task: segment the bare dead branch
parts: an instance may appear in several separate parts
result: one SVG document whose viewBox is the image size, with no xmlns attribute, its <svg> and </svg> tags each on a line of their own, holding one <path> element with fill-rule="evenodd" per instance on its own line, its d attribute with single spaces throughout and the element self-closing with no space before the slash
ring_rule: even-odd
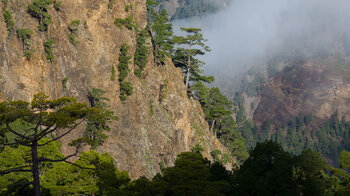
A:
<svg viewBox="0 0 350 196">
<path fill-rule="evenodd" d="M 43 146 L 47 145 L 47 144 L 52 142 L 58 140 L 68 134 L 72 131 L 79 125 L 87 119 L 85 118 L 76 124 L 63 134 L 49 141 L 42 144 L 37 145 L 39 146 Z"/>
</svg>

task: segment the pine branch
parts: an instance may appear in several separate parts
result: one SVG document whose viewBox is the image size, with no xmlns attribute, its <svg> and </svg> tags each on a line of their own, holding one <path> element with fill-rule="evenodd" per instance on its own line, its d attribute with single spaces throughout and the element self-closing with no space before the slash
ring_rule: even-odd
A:
<svg viewBox="0 0 350 196">
<path fill-rule="evenodd" d="M 27 166 L 25 166 L 17 167 L 9 169 L 2 171 L 0 171 L 0 175 L 4 175 L 14 172 L 32 172 L 32 170 L 30 169 L 25 169 L 23 168 L 31 167 L 31 165 Z"/>
<path fill-rule="evenodd" d="M 72 127 L 66 132 L 63 134 L 49 141 L 42 144 L 38 144 L 38 146 L 44 146 L 51 142 L 56 141 L 63 137 L 71 132 L 79 125 L 87 119 L 85 117 L 84 119 L 80 121 L 80 122 L 76 124 Z M 45 136 L 48 134 L 43 135 Z"/>
</svg>

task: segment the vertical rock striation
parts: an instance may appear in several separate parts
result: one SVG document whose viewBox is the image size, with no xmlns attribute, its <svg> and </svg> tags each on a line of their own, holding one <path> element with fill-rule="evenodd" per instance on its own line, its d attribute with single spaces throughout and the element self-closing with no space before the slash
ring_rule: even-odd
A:
<svg viewBox="0 0 350 196">
<path fill-rule="evenodd" d="M 119 100 L 120 89 L 118 80 L 111 81 L 112 66 L 118 67 L 118 61 L 120 46 L 124 43 L 130 46 L 129 55 L 133 56 L 136 49 L 136 35 L 135 30 L 130 30 L 124 27 L 120 28 L 113 24 L 116 18 L 125 18 L 131 15 L 136 26 L 141 29 L 147 25 L 147 19 L 146 0 L 120 0 L 116 1 L 102 0 L 62 0 L 60 11 L 56 11 L 51 4 L 48 12 L 53 18 L 47 32 L 38 31 L 38 20 L 28 15 L 28 6 L 31 1 L 11 0 L 8 7 L 12 14 L 15 24 L 15 29 L 26 28 L 33 30 L 30 41 L 33 54 L 29 61 L 24 56 L 23 45 L 15 30 L 8 34 L 4 18 L 0 17 L 0 99 L 23 100 L 30 100 L 35 93 L 43 92 L 54 98 L 65 96 L 74 96 L 80 101 L 87 102 L 88 92 L 93 88 L 97 88 L 107 91 L 105 96 L 109 98 L 110 108 L 120 119 L 112 124 L 108 139 L 104 145 L 97 149 L 101 152 L 107 152 L 113 157 L 118 168 L 122 170 L 127 170 L 133 179 L 142 175 L 150 177 L 160 171 L 159 163 L 169 166 L 174 163 L 176 155 L 184 151 L 189 151 L 195 144 L 201 144 L 205 150 L 204 155 L 209 157 L 211 151 L 217 149 L 224 151 L 226 150 L 209 130 L 199 103 L 186 95 L 182 73 L 179 68 L 175 68 L 170 60 L 163 66 L 156 66 L 151 55 L 141 78 L 136 77 L 133 72 L 134 68 L 133 62 L 129 66 L 130 72 L 125 80 L 132 83 L 134 87 L 134 93 L 123 102 Z M 54 59 L 52 63 L 47 61 L 43 43 L 51 38 L 55 41 L 52 48 Z M 75 33 L 76 46 L 69 41 L 68 36 L 70 32 L 69 28 L 73 20 L 81 21 Z M 74 138 L 83 133 L 83 129 L 79 129 L 68 138 Z M 63 145 L 62 151 L 68 154 L 71 150 L 67 145 Z M 152 50 L 150 39 L 148 39 L 149 50 Z M 65 139 L 62 144 L 67 144 L 69 140 Z M 118 69 L 116 69 L 116 78 L 118 78 Z"/>
</svg>

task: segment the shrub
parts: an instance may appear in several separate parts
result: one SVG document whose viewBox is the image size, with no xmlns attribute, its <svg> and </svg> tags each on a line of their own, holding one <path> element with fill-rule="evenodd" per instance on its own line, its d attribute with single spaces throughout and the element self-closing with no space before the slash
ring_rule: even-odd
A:
<svg viewBox="0 0 350 196">
<path fill-rule="evenodd" d="M 124 19 L 117 18 L 115 21 L 115 25 L 120 28 L 122 28 L 122 26 L 124 26 L 128 29 L 131 30 L 135 27 L 134 26 L 133 16 L 129 16 Z"/>
<path fill-rule="evenodd" d="M 48 13 L 49 6 L 53 3 L 53 0 L 33 0 L 31 4 L 28 7 L 28 13 L 33 17 L 37 19 L 39 23 L 38 29 L 40 30 L 38 31 L 47 31 L 48 25 L 52 23 L 52 17 Z"/>
<path fill-rule="evenodd" d="M 32 34 L 33 34 L 33 31 L 29 29 L 25 28 L 22 28 L 17 30 L 17 34 L 18 38 L 22 39 L 22 41 L 26 41 L 30 39 Z"/>
<path fill-rule="evenodd" d="M 120 99 L 121 101 L 125 101 L 127 97 L 133 94 L 133 87 L 131 83 L 129 82 L 125 82 L 124 80 L 127 76 L 130 70 L 129 71 L 128 65 L 131 58 L 128 54 L 129 47 L 125 44 L 122 44 L 121 46 L 119 58 L 118 57 L 119 62 L 118 71 L 119 69 L 119 74 L 120 92 Z"/>
<path fill-rule="evenodd" d="M 70 32 L 68 35 L 68 39 L 70 43 L 74 45 L 76 47 L 78 43 L 77 38 L 75 33 L 78 31 L 78 28 L 80 24 L 80 20 L 72 20 L 69 27 L 68 28 Z"/>
<path fill-rule="evenodd" d="M 51 63 L 53 62 L 54 58 L 52 50 L 52 47 L 54 43 L 54 40 L 50 38 L 50 39 L 45 42 L 44 41 L 44 45 L 43 43 L 45 51 L 47 58 L 47 60 Z"/>
<path fill-rule="evenodd" d="M 3 15 L 6 23 L 8 32 L 11 33 L 12 29 L 13 31 L 14 25 L 14 21 L 13 21 L 11 12 L 9 10 L 5 10 L 7 11 L 4 11 Z"/>
<path fill-rule="evenodd" d="M 130 10 L 131 6 L 130 5 L 126 5 L 125 7 L 125 11 L 128 12 Z"/>
<path fill-rule="evenodd" d="M 33 31 L 29 29 L 25 28 L 22 28 L 17 30 L 17 37 L 21 39 L 23 44 L 23 48 L 24 56 L 29 60 L 31 59 L 33 52 L 34 51 L 30 50 L 31 43 L 30 40 L 31 36 L 33 33 Z"/>
<path fill-rule="evenodd" d="M 78 43 L 77 39 L 76 41 L 76 37 L 73 33 L 69 33 L 68 35 L 68 39 L 70 43 L 74 45 L 76 47 Z"/>
<path fill-rule="evenodd" d="M 54 9 L 57 11 L 61 11 L 61 8 L 60 10 L 62 2 L 60 1 L 55 1 L 54 4 Z"/>
<path fill-rule="evenodd" d="M 116 0 L 109 0 L 108 4 L 108 8 L 111 9 L 113 8 L 113 4 L 114 4 Z"/>
<path fill-rule="evenodd" d="M 112 65 L 111 75 L 110 79 L 111 81 L 115 81 L 115 77 L 116 71 L 115 67 Z"/>
<path fill-rule="evenodd" d="M 130 61 L 131 57 L 129 56 L 128 55 L 129 46 L 125 45 L 127 44 L 122 44 L 121 46 L 119 58 L 119 64 L 118 68 L 119 72 L 119 82 L 121 82 L 125 79 L 128 74 L 129 70 L 128 65 Z"/>
<path fill-rule="evenodd" d="M 134 57 L 134 63 L 135 67 L 134 74 L 140 78 L 142 77 L 142 73 L 148 61 L 148 57 L 149 53 L 148 48 L 146 44 L 147 31 L 145 29 L 137 34 L 136 42 L 136 49 Z"/>
<path fill-rule="evenodd" d="M 28 59 L 26 60 L 30 60 L 32 58 L 33 52 L 32 50 L 28 50 L 27 52 L 26 50 L 24 56 Z"/>
<path fill-rule="evenodd" d="M 76 32 L 77 31 L 80 24 L 80 20 L 72 20 L 69 28 L 72 32 Z"/>
<path fill-rule="evenodd" d="M 68 87 L 66 85 L 69 79 L 70 78 L 66 77 L 62 79 L 62 85 L 63 89 L 66 89 Z"/>
<path fill-rule="evenodd" d="M 133 89 L 134 89 L 132 84 L 129 82 L 121 82 L 120 85 L 120 99 L 123 101 L 125 101 L 127 96 L 129 96 L 133 94 Z"/>
</svg>

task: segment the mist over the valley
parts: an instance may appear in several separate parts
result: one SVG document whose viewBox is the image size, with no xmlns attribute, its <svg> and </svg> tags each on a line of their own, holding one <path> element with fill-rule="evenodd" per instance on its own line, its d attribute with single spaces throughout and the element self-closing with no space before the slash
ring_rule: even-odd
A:
<svg viewBox="0 0 350 196">
<path fill-rule="evenodd" d="M 202 28 L 204 37 L 208 39 L 207 45 L 209 45 L 212 51 L 203 57 L 206 63 L 206 73 L 213 75 L 219 83 L 227 83 L 224 81 L 234 81 L 238 74 L 242 73 L 252 66 L 263 65 L 265 60 L 275 54 L 286 53 L 292 53 L 302 49 L 304 54 L 314 55 L 321 54 L 332 55 L 333 53 L 346 50 L 350 35 L 350 13 L 349 9 L 350 5 L 350 1 L 346 0 L 234 0 L 230 6 L 218 13 L 199 18 L 186 19 L 178 21 L 174 21 L 174 32 L 178 34 L 180 26 Z"/>
</svg>

